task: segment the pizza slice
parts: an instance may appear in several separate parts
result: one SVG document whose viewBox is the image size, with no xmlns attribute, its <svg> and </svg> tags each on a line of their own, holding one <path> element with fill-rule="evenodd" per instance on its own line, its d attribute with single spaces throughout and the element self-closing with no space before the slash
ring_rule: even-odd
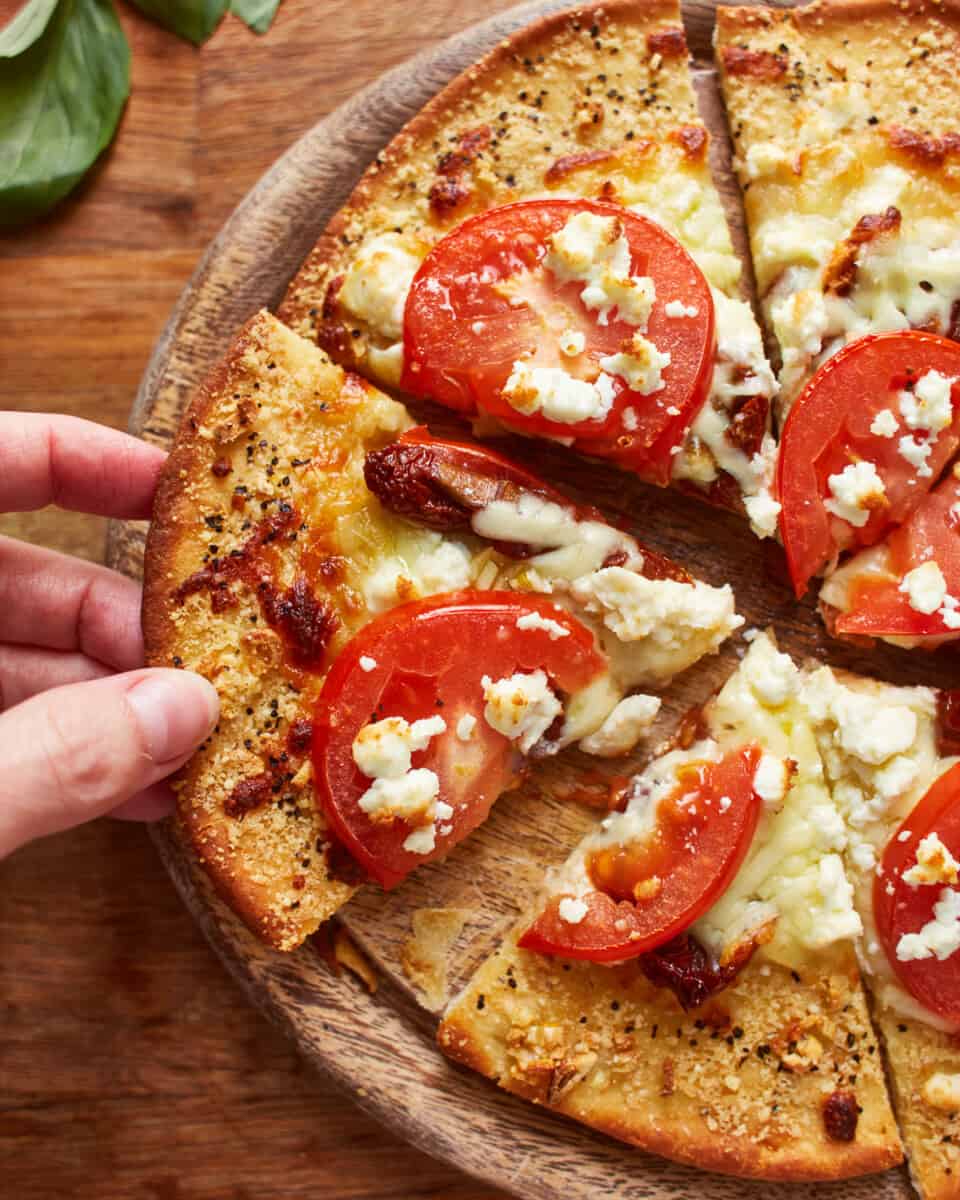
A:
<svg viewBox="0 0 960 1200">
<path fill-rule="evenodd" d="M 897 1116 L 917 1188 L 924 1200 L 948 1200 L 960 1194 L 960 1043 L 960 891 L 957 887 L 960 850 L 960 766 L 956 694 L 919 687 L 895 687 L 823 669 L 808 671 L 802 689 L 805 706 L 811 715 L 832 794 L 847 827 L 846 861 L 864 931 L 857 950 L 873 1000 L 873 1016 L 883 1042 Z"/>
<path fill-rule="evenodd" d="M 887 1098 L 882 1063 L 859 977 L 853 942 L 862 929 L 843 867 L 844 823 L 824 779 L 813 727 L 801 702 L 802 672 L 761 633 L 718 695 L 686 722 L 674 744 L 629 783 L 620 809 L 603 820 L 550 879 L 530 912 L 448 1008 L 438 1034 L 443 1050 L 511 1091 L 643 1148 L 704 1168 L 765 1179 L 823 1180 L 880 1170 L 901 1160 L 900 1143 Z"/>
<path fill-rule="evenodd" d="M 960 23 L 956 8 L 917 0 L 882 3 L 822 3 L 784 10 L 742 7 L 718 9 L 718 57 L 761 303 L 782 355 L 777 496 L 783 508 L 780 529 L 796 591 L 801 596 L 816 575 L 833 573 L 839 556 L 864 550 L 823 592 L 830 627 L 840 636 L 862 632 L 931 649 L 956 636 L 954 629 L 906 603 L 895 621 L 887 590 L 847 585 L 883 564 L 883 579 L 896 591 L 906 573 L 929 562 L 928 572 L 941 569 L 932 545 L 921 547 L 903 522 L 924 523 L 919 510 L 937 511 L 937 501 L 926 499 L 956 454 L 960 438 L 960 145 L 956 72 Z M 889 567 L 907 542 L 914 556 L 895 581 Z"/>
<path fill-rule="evenodd" d="M 182 773 L 177 786 L 180 827 L 228 902 L 264 939 L 282 949 L 292 949 L 338 908 L 365 878 L 393 887 L 418 865 L 447 853 L 485 817 L 494 801 L 535 760 L 574 744 L 596 757 L 623 756 L 647 733 L 661 702 L 650 693 L 719 645 L 739 624 L 730 587 L 710 587 L 515 464 L 478 447 L 432 438 L 402 407 L 262 312 L 246 325 L 185 416 L 159 489 L 145 562 L 144 630 L 148 663 L 196 669 L 214 682 L 222 700 L 219 726 Z"/>
<path fill-rule="evenodd" d="M 679 7 L 673 0 L 617 0 L 552 15 L 513 36 L 437 95 L 384 151 L 331 222 L 288 290 L 279 316 L 345 366 L 476 419 L 478 433 L 501 427 L 562 442 L 588 455 L 611 460 L 657 485 L 675 484 L 725 506 L 745 510 L 758 534 L 773 534 L 779 509 L 771 493 L 774 448 L 769 412 L 775 386 L 753 315 L 738 289 L 741 270 L 708 165 L 709 136 L 697 113 Z"/>
</svg>

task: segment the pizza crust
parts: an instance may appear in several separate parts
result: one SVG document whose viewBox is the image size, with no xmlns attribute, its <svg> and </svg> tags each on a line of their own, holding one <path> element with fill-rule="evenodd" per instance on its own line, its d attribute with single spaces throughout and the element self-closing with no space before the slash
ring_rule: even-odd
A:
<svg viewBox="0 0 960 1200">
<path fill-rule="evenodd" d="M 424 249 L 471 213 L 555 189 L 560 194 L 585 194 L 578 185 L 578 171 L 602 163 L 602 156 L 633 141 L 656 136 L 662 128 L 700 123 L 689 76 L 679 8 L 675 0 L 615 0 L 550 15 L 511 36 L 437 94 L 382 152 L 328 226 L 289 287 L 278 316 L 303 336 L 322 342 L 342 364 L 370 370 L 368 331 L 362 321 L 346 324 L 332 315 L 337 283 L 361 244 L 386 231 L 397 231 Z M 464 153 L 461 136 L 489 130 L 490 142 L 460 170 L 451 170 L 450 154 Z M 431 203 L 430 190 L 448 199 Z M 464 195 L 454 204 L 454 183 Z"/>
<path fill-rule="evenodd" d="M 294 750 L 286 742 L 293 722 L 309 718 L 324 671 L 291 669 L 282 638 L 266 623 L 254 589 L 241 581 L 233 585 L 238 603 L 215 613 L 208 589 L 180 597 L 176 590 L 214 555 L 225 557 L 248 540 L 262 518 L 278 511 L 280 502 L 292 505 L 299 517 L 278 539 L 278 586 L 288 586 L 296 575 L 301 549 L 312 543 L 329 565 L 330 586 L 314 583 L 315 597 L 330 608 L 338 623 L 330 644 L 331 653 L 366 617 L 339 556 L 336 517 L 379 507 L 362 484 L 365 451 L 386 443 L 410 422 L 404 409 L 363 381 L 350 377 L 266 312 L 260 312 L 241 330 L 226 356 L 204 384 L 185 417 L 159 486 L 146 550 L 143 619 L 147 664 L 195 669 L 217 685 L 222 715 L 215 731 L 176 779 L 179 833 L 199 857 L 225 899 L 263 939 L 280 949 L 294 948 L 353 893 L 354 886 L 331 869 L 329 842 L 310 778 L 309 743 Z M 267 774 L 262 801 L 236 817 L 225 812 L 239 785 Z M 393 520 L 371 510 L 371 520 Z"/>
<path fill-rule="evenodd" d="M 901 1148 L 886 1094 L 881 1061 L 851 952 L 845 969 L 823 979 L 799 977 L 774 964 L 751 964 L 734 984 L 699 1009 L 685 1014 L 669 992 L 652 987 L 635 962 L 613 967 L 548 958 L 516 947 L 517 930 L 478 972 L 446 1012 L 437 1036 L 444 1053 L 497 1082 L 502 1088 L 636 1146 L 703 1169 L 767 1180 L 830 1180 L 882 1170 L 902 1161 Z M 853 1142 L 832 1141 L 824 1129 L 823 1100 L 836 1091 L 854 1094 L 861 1109 Z"/>
</svg>

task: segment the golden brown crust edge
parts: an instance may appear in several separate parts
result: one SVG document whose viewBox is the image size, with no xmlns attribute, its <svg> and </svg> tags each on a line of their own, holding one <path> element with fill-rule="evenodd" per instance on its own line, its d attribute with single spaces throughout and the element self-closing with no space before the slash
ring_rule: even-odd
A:
<svg viewBox="0 0 960 1200">
<path fill-rule="evenodd" d="M 446 1055 L 496 1081 L 503 1088 L 632 1145 L 705 1170 L 772 1181 L 826 1181 L 881 1171 L 902 1162 L 902 1152 L 887 1097 L 880 1060 L 855 969 L 821 980 L 801 981 L 779 967 L 750 967 L 736 984 L 700 1009 L 685 1015 L 669 993 L 652 987 L 633 964 L 613 969 L 546 959 L 517 949 L 511 941 L 485 963 L 448 1010 L 437 1035 Z M 832 1089 L 850 1091 L 863 1108 L 853 1142 L 832 1141 L 823 1131 L 822 1100 Z M 822 1017 L 812 1022 L 805 1010 L 813 1002 L 823 1005 Z"/>
<path fill-rule="evenodd" d="M 215 553 L 226 556 L 246 543 L 262 518 L 287 500 L 310 531 L 323 526 L 324 507 L 334 502 L 357 508 L 370 502 L 362 480 L 362 459 L 368 445 L 380 444 L 409 422 L 403 409 L 361 381 L 346 377 L 317 350 L 263 312 L 243 327 L 227 355 L 202 385 L 184 418 L 158 490 L 145 561 L 143 623 L 147 664 L 195 668 L 215 683 L 222 699 L 219 727 L 177 777 L 179 835 L 196 854 L 222 896 L 261 938 L 280 949 L 294 948 L 353 893 L 354 885 L 330 873 L 327 828 L 314 796 L 307 745 L 293 749 L 287 736 L 295 720 L 308 719 L 323 680 L 323 670 L 290 672 L 281 637 L 266 624 L 254 588 L 236 582 L 237 603 L 217 616 L 206 591 L 179 597 L 176 589 Z M 317 598 L 339 621 L 330 650 L 364 619 L 349 587 L 332 586 Z M 267 773 L 277 785 L 250 810 L 228 813 L 237 785 Z M 298 554 L 289 543 L 276 553 L 276 587 L 290 586 L 297 572 Z M 311 451 L 340 465 L 337 471 L 309 465 Z M 262 468 L 264 454 L 279 459 L 282 471 Z M 220 461 L 231 469 L 220 478 L 211 468 Z M 337 547 L 327 538 L 332 560 Z M 238 483 L 243 503 L 235 504 Z"/>
</svg>

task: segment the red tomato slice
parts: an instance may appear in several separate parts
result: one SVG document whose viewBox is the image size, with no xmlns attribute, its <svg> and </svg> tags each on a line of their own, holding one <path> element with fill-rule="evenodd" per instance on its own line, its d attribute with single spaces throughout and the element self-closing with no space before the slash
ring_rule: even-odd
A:
<svg viewBox="0 0 960 1200">
<path fill-rule="evenodd" d="M 907 637 L 960 638 L 960 630 L 947 626 L 942 615 L 942 608 L 930 614 L 919 612 L 911 605 L 909 595 L 900 589 L 904 575 L 929 560 L 937 562 L 946 581 L 948 595 L 960 600 L 960 479 L 952 471 L 934 491 L 927 495 L 918 509 L 887 538 L 885 563 L 893 578 L 866 572 L 850 585 L 848 608 L 835 619 L 834 626 L 836 633 Z"/>
<path fill-rule="evenodd" d="M 954 420 L 933 443 L 928 463 L 932 473 L 924 478 L 899 452 L 899 438 L 921 432 L 908 429 L 900 416 L 899 395 L 909 384 L 931 369 L 949 377 L 960 377 L 960 344 L 919 330 L 868 335 L 847 345 L 824 363 L 795 402 L 783 427 L 778 474 L 779 499 L 782 505 L 780 528 L 796 593 L 801 597 L 811 579 L 840 551 L 876 544 L 891 527 L 906 519 L 933 485 L 960 443 L 960 386 L 954 385 L 952 393 Z M 828 478 L 860 460 L 873 462 L 884 484 L 886 504 L 872 512 L 863 527 L 856 527 L 827 511 L 824 501 L 830 497 Z M 870 431 L 879 412 L 890 411 L 897 419 L 897 432 L 890 438 Z"/>
<path fill-rule="evenodd" d="M 933 910 L 946 884 L 923 884 L 913 887 L 903 880 L 903 873 L 916 863 L 917 847 L 922 839 L 934 831 L 954 857 L 960 857 L 960 767 L 960 763 L 940 776 L 889 842 L 874 884 L 873 899 L 878 936 L 893 970 L 904 987 L 924 1006 L 945 1019 L 960 1023 L 960 950 L 942 960 L 935 957 L 902 962 L 897 956 L 897 946 L 903 934 L 916 933 L 933 918 Z M 902 842 L 900 834 L 908 834 Z"/>
<path fill-rule="evenodd" d="M 734 879 L 752 841 L 761 807 L 753 782 L 762 750 L 754 744 L 728 753 L 718 763 L 705 762 L 688 767 L 673 793 L 659 802 L 654 828 L 644 841 L 593 853 L 587 865 L 596 890 L 586 895 L 587 913 L 578 924 L 560 917 L 561 896 L 554 897 L 519 942 L 520 946 L 546 954 L 603 962 L 615 962 L 638 956 L 671 940 L 707 911 Z M 721 809 L 722 797 L 731 802 Z M 649 882 L 658 879 L 659 888 Z"/>
<path fill-rule="evenodd" d="M 467 590 L 399 606 L 365 626 L 344 648 L 327 676 L 316 706 L 312 752 L 317 793 L 334 833 L 361 866 L 386 889 L 397 885 L 414 867 L 444 855 L 485 819 L 494 801 L 515 780 L 520 759 L 509 740 L 485 722 L 481 679 L 485 674 L 495 679 L 542 668 L 561 697 L 582 689 L 607 667 L 591 632 L 566 611 L 540 597 L 521 597 L 513 592 Z M 402 819 L 375 822 L 358 804 L 373 781 L 357 768 L 352 753 L 354 739 L 365 724 L 396 716 L 410 721 L 442 715 L 447 730 L 431 739 L 426 749 L 412 754 L 411 767 L 433 770 L 441 780 L 438 798 L 455 810 L 447 822 L 437 821 L 436 847 L 426 855 L 408 851 L 402 844 L 415 827 Z M 569 635 L 552 640 L 545 629 L 518 629 L 517 619 L 532 612 L 566 627 Z M 456 734 L 459 720 L 469 713 L 477 720 L 471 737 L 465 741 Z"/>
<path fill-rule="evenodd" d="M 464 412 L 486 411 L 524 433 L 588 440 L 590 454 L 621 459 L 645 476 L 666 484 L 671 468 L 670 448 L 679 443 L 708 394 L 715 349 L 714 311 L 709 284 L 683 247 L 658 224 L 615 205 L 587 200 L 543 200 L 511 204 L 473 216 L 436 244 L 419 269 L 405 305 L 403 388 Z M 517 360 L 531 358 L 537 366 L 557 366 L 586 381 L 597 377 L 600 358 L 617 353 L 637 328 L 613 315 L 605 326 L 579 299 L 583 283 L 559 284 L 541 262 L 547 252 L 546 239 L 582 210 L 620 219 L 631 250 L 631 272 L 654 279 L 657 297 L 644 335 L 672 358 L 663 372 L 664 388 L 649 395 L 639 394 L 617 376 L 613 407 L 606 419 L 566 423 L 517 412 L 501 392 Z M 576 357 L 564 357 L 559 348 L 560 335 L 571 329 L 584 335 L 586 349 Z M 668 318 L 664 304 L 676 298 L 697 309 L 696 317 Z M 626 426 L 623 413 L 633 409 Z"/>
</svg>

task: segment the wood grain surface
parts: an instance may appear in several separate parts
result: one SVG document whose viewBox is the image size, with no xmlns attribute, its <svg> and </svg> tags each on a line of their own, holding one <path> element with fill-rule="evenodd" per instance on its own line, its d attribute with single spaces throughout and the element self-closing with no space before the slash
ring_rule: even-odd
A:
<svg viewBox="0 0 960 1200">
<path fill-rule="evenodd" d="M 310 1069 L 294 1047 L 249 1005 L 219 964 L 179 899 L 142 828 L 104 821 L 25 849 L 0 865 L 0 1002 L 4 1016 L 0 1068 L 0 1195 L 11 1200 L 269 1200 L 417 1200 L 428 1197 L 492 1200 L 500 1194 L 402 1143 Z M 75 195 L 43 223 L 0 239 L 0 407 L 70 413 L 123 428 L 151 349 L 206 244 L 254 181 L 303 131 L 389 67 L 501 7 L 509 0 L 418 0 L 414 19 L 406 0 L 284 0 L 271 33 L 258 39 L 231 17 L 199 52 L 151 23 L 121 0 L 117 7 L 131 43 L 133 90 L 116 143 Z M 92 518 L 50 510 L 0 518 L 0 531 L 92 559 L 103 557 L 104 525 Z M 0 27 L 18 10 L 20 0 L 0 0 Z"/>
<path fill-rule="evenodd" d="M 163 858 L 202 928 L 253 1001 L 294 1036 L 302 1052 L 382 1120 L 414 1142 L 491 1183 L 529 1197 L 682 1197 L 695 1193 L 708 1199 L 842 1196 L 849 1200 L 904 1197 L 910 1193 L 902 1171 L 834 1187 L 774 1187 L 703 1175 L 628 1150 L 501 1094 L 444 1061 L 433 1046 L 434 1021 L 401 970 L 402 948 L 417 909 L 440 904 L 471 910 L 471 920 L 453 949 L 451 976 L 455 987 L 499 939 L 546 865 L 559 859 L 593 818 L 562 798 L 581 770 L 576 757 L 566 757 L 533 785 L 501 801 L 487 825 L 443 863 L 431 864 L 388 898 L 368 890 L 347 906 L 342 919 L 375 962 L 381 986 L 373 997 L 351 980 L 332 977 L 309 947 L 290 957 L 268 952 L 215 900 L 167 830 L 156 833 Z M 162 444 L 168 442 L 191 391 L 225 348 L 237 326 L 261 304 L 274 305 L 300 259 L 361 169 L 389 136 L 439 85 L 521 21 L 563 5 L 542 0 L 483 24 L 380 81 L 316 126 L 277 163 L 227 222 L 186 290 L 152 358 L 134 410 L 134 428 Z M 925 658 L 888 649 L 869 654 L 828 643 L 810 604 L 797 605 L 784 581 L 779 551 L 744 536 L 742 521 L 671 495 L 653 491 L 602 465 L 588 465 L 559 450 L 525 445 L 546 475 L 624 518 L 645 541 L 685 561 L 710 582 L 732 581 L 749 625 L 775 624 L 783 646 L 799 657 L 811 655 L 898 681 L 948 682 L 955 672 L 956 657 Z M 723 166 L 724 136 L 709 66 L 712 5 L 692 2 L 685 10 L 705 117 L 715 130 L 718 165 Z M 690 704 L 704 700 L 737 661 L 735 647 L 677 682 L 664 709 L 665 727 Z M 117 526 L 110 548 L 111 562 L 134 576 L 140 568 L 141 530 Z M 740 224 L 734 188 L 726 185 L 732 221 Z"/>
</svg>

